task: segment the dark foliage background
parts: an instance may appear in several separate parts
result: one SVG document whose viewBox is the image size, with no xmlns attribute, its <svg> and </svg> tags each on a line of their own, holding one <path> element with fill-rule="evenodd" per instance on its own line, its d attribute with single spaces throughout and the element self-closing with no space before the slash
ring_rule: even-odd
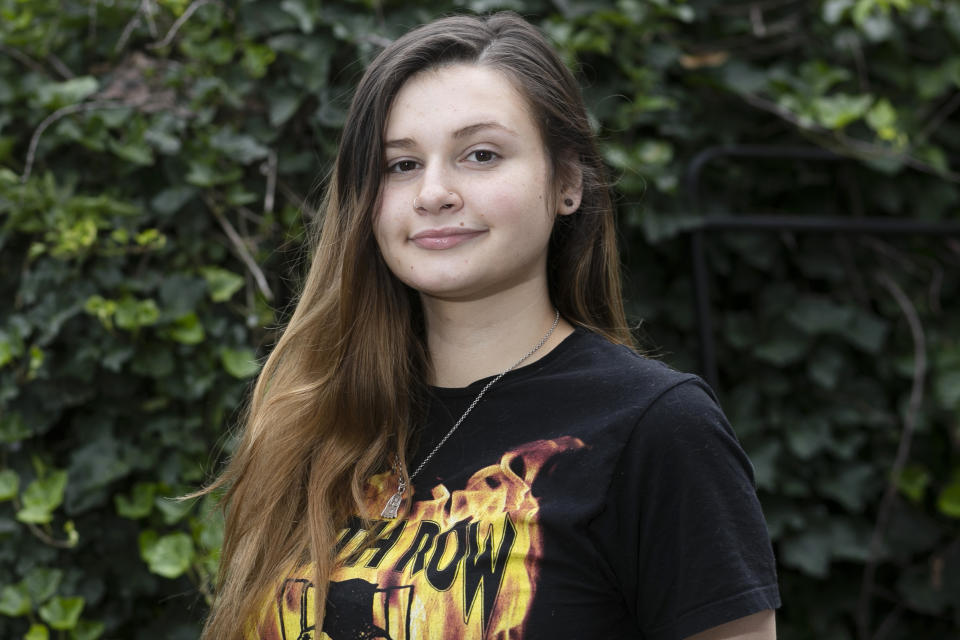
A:
<svg viewBox="0 0 960 640">
<path fill-rule="evenodd" d="M 210 506 L 169 500 L 200 485 L 215 469 L 249 382 L 281 326 L 304 265 L 304 226 L 313 215 L 308 198 L 328 167 L 353 83 L 380 46 L 412 26 L 445 13 L 516 9 L 541 26 L 580 75 L 615 177 L 632 317 L 647 348 L 680 369 L 698 369 L 688 233 L 707 215 L 762 213 L 948 221 L 960 219 L 960 4 L 945 0 L 586 0 L 462 0 L 412 3 L 389 0 L 0 0 L 0 638 L 196 638 L 215 567 L 221 524 Z M 957 237 L 780 232 L 712 232 L 706 240 L 723 404 L 753 460 L 780 567 L 785 605 L 779 615 L 780 638 L 817 640 L 956 638 L 960 627 L 960 242 Z M 704 148 L 735 143 L 830 149 L 846 158 L 842 163 L 724 157 L 704 169 L 700 210 L 694 210 L 681 180 L 693 157 Z"/>
</svg>

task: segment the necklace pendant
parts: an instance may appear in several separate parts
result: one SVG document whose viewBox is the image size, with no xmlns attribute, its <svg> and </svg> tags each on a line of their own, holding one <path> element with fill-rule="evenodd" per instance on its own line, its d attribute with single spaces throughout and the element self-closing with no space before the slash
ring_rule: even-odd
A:
<svg viewBox="0 0 960 640">
<path fill-rule="evenodd" d="M 381 514 L 381 518 L 392 519 L 396 519 L 400 505 L 402 501 L 402 495 L 400 492 L 396 492 L 388 500 Z"/>
<path fill-rule="evenodd" d="M 401 478 L 398 483 L 398 489 L 388 500 L 384 508 L 381 513 L 381 518 L 394 519 L 397 517 L 398 511 L 403 499 L 403 494 L 406 489 L 406 484 Z"/>
</svg>

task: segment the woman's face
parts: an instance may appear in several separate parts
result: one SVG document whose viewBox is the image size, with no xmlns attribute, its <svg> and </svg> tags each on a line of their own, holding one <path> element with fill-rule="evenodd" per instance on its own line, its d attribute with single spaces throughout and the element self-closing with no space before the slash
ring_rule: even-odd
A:
<svg viewBox="0 0 960 640">
<path fill-rule="evenodd" d="M 414 75 L 403 85 L 391 108 L 385 129 L 385 168 L 381 204 L 374 223 L 375 238 L 387 265 L 400 280 L 428 297 L 447 300 L 471 300 L 487 298 L 517 287 L 545 287 L 547 247 L 556 214 L 572 213 L 579 203 L 579 190 L 562 189 L 551 180 L 550 159 L 526 101 L 501 72 L 476 65 L 452 65 Z"/>
</svg>

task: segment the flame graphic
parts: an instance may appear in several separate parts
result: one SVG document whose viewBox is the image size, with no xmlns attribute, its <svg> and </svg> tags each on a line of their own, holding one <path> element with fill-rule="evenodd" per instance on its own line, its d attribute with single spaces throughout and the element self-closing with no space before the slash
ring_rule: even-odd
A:
<svg viewBox="0 0 960 640">
<path fill-rule="evenodd" d="M 316 634 L 313 624 L 313 587 L 305 578 L 288 578 L 274 612 L 259 625 L 260 637 L 310 640 L 350 638 L 404 640 L 419 638 L 487 638 L 501 640 L 521 638 L 529 609 L 535 595 L 539 562 L 543 552 L 542 534 L 537 524 L 539 504 L 530 491 L 534 481 L 552 455 L 585 446 L 578 438 L 564 437 L 527 443 L 503 455 L 498 463 L 481 469 L 470 477 L 464 489 L 451 492 L 442 484 L 432 488 L 431 499 L 412 503 L 410 511 L 401 521 L 379 521 L 370 533 L 376 541 L 364 547 L 366 532 L 348 527 L 341 536 L 340 566 L 332 576 L 329 604 L 321 633 Z M 369 480 L 367 497 L 371 513 L 377 513 L 395 489 L 396 478 L 385 472 Z"/>
</svg>

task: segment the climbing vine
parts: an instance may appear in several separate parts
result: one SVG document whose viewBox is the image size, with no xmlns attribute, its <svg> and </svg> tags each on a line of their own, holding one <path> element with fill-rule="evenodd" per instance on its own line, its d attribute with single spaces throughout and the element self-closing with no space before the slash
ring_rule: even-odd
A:
<svg viewBox="0 0 960 640">
<path fill-rule="evenodd" d="M 411 26 L 449 12 L 519 11 L 544 29 L 580 77 L 615 183 L 631 315 L 644 348 L 680 369 L 699 368 L 688 235 L 708 216 L 753 214 L 960 221 L 960 5 L 946 0 L 553 0 L 378 1 L 260 0 L 0 0 L 0 638 L 195 638 L 211 597 L 223 524 L 212 502 L 175 500 L 210 478 L 231 450 L 239 408 L 284 319 L 305 259 L 305 231 L 338 138 L 352 87 L 372 55 Z M 751 457 L 779 563 L 784 606 L 778 617 L 780 637 L 849 640 L 952 637 L 960 623 L 960 236 L 726 230 L 707 234 L 705 244 L 723 405 Z M 842 161 L 721 156 L 704 167 L 694 201 L 685 174 L 703 149 L 734 144 L 832 150 Z"/>
</svg>

